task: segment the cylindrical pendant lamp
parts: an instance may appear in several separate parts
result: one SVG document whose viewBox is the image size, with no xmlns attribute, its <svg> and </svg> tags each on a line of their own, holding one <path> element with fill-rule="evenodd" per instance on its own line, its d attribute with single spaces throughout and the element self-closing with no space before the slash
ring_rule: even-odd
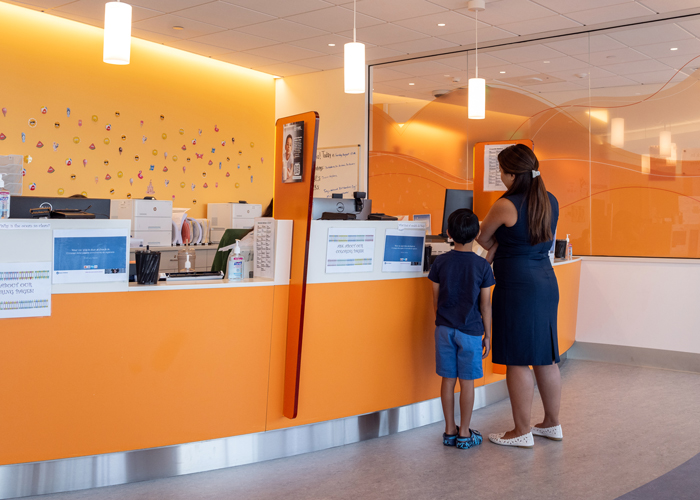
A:
<svg viewBox="0 0 700 500">
<path fill-rule="evenodd" d="M 468 82 L 468 119 L 485 119 L 485 79 L 481 78 L 471 78 Z"/>
<path fill-rule="evenodd" d="M 365 72 L 365 44 L 357 42 L 351 42 L 344 45 L 344 79 L 345 93 L 356 94 L 361 94 L 365 92 L 365 83 L 366 79 Z"/>
<path fill-rule="evenodd" d="M 132 7 L 128 4 L 117 1 L 105 3 L 104 45 L 103 46 L 103 61 L 108 64 L 125 65 L 130 64 L 131 29 L 132 11 Z"/>
<path fill-rule="evenodd" d="M 665 130 L 660 132 L 659 153 L 660 156 L 668 157 L 671 156 L 672 150 L 672 139 L 671 132 Z"/>
<path fill-rule="evenodd" d="M 613 118 L 611 122 L 611 135 L 610 144 L 615 147 L 620 148 L 624 148 L 624 118 Z"/>
</svg>

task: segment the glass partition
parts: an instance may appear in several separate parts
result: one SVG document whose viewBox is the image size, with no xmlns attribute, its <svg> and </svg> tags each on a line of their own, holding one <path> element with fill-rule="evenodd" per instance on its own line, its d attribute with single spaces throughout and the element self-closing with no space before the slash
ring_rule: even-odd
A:
<svg viewBox="0 0 700 500">
<path fill-rule="evenodd" d="M 700 60 L 700 18 L 686 18 L 478 50 L 479 76 L 487 80 L 486 119 L 467 119 L 467 80 L 475 74 L 476 56 L 473 51 L 372 66 L 369 163 L 369 189 L 374 211 L 401 215 L 432 214 L 432 233 L 440 232 L 445 189 L 475 189 L 475 199 L 494 201 L 493 193 L 483 193 L 483 158 L 479 144 L 508 141 L 532 141 L 547 188 L 560 200 L 559 237 L 570 234 L 576 255 L 700 258 L 700 99 L 698 83 Z M 477 214 L 482 219 L 489 206 L 474 202 Z"/>
</svg>

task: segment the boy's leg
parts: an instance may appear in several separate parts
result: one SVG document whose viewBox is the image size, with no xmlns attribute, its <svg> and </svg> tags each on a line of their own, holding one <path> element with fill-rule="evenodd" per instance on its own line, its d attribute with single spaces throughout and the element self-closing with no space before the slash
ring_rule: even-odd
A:
<svg viewBox="0 0 700 500">
<path fill-rule="evenodd" d="M 456 425 L 454 415 L 454 391 L 456 383 L 456 378 L 449 378 L 443 377 L 441 387 L 441 399 L 445 423 L 445 434 L 449 435 L 453 435 L 457 433 Z"/>
<path fill-rule="evenodd" d="M 460 386 L 460 410 L 461 414 L 460 431 L 460 437 L 470 437 L 470 432 L 469 428 L 474 404 L 474 380 L 467 380 L 459 378 Z"/>
</svg>

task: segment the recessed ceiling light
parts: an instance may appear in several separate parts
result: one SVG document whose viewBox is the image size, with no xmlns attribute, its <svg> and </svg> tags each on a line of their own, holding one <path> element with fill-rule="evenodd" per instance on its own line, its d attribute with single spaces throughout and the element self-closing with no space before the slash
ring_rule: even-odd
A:
<svg viewBox="0 0 700 500">
<path fill-rule="evenodd" d="M 678 48 L 674 48 L 676 47 L 672 48 L 669 50 L 674 51 L 678 50 Z"/>
<path fill-rule="evenodd" d="M 507 72 L 505 71 L 500 71 L 501 74 L 505 74 Z"/>
<path fill-rule="evenodd" d="M 272 74 L 273 79 L 279 79 L 283 78 L 281 76 L 273 75 Z"/>
<path fill-rule="evenodd" d="M 175 30 L 184 30 L 184 27 L 182 26 L 173 26 L 172 29 Z"/>
<path fill-rule="evenodd" d="M 543 63 L 548 64 L 551 62 L 547 60 L 546 60 L 544 61 L 543 62 Z"/>
<path fill-rule="evenodd" d="M 333 47 L 337 44 L 331 43 L 329 43 L 328 46 Z"/>
<path fill-rule="evenodd" d="M 416 85 L 414 84 L 416 83 L 410 83 L 407 85 L 412 86 Z"/>
<path fill-rule="evenodd" d="M 450 75 L 449 74 L 445 74 L 444 77 L 450 77 Z"/>
<path fill-rule="evenodd" d="M 439 23 L 438 26 L 440 27 L 444 27 L 445 25 L 445 23 Z"/>
</svg>

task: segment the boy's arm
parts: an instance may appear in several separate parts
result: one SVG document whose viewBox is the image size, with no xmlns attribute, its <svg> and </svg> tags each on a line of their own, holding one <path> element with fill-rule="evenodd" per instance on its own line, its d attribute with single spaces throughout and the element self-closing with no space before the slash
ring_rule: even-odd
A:
<svg viewBox="0 0 700 500">
<path fill-rule="evenodd" d="M 492 317 L 491 294 L 491 287 L 486 288 L 481 288 L 480 295 L 480 308 L 484 329 L 484 338 L 482 342 L 484 351 L 482 357 L 483 360 L 487 357 L 491 349 L 491 331 Z"/>
<path fill-rule="evenodd" d="M 433 303 L 434 311 L 437 315 L 438 304 L 439 290 L 439 283 L 432 282 L 433 288 Z"/>
</svg>

